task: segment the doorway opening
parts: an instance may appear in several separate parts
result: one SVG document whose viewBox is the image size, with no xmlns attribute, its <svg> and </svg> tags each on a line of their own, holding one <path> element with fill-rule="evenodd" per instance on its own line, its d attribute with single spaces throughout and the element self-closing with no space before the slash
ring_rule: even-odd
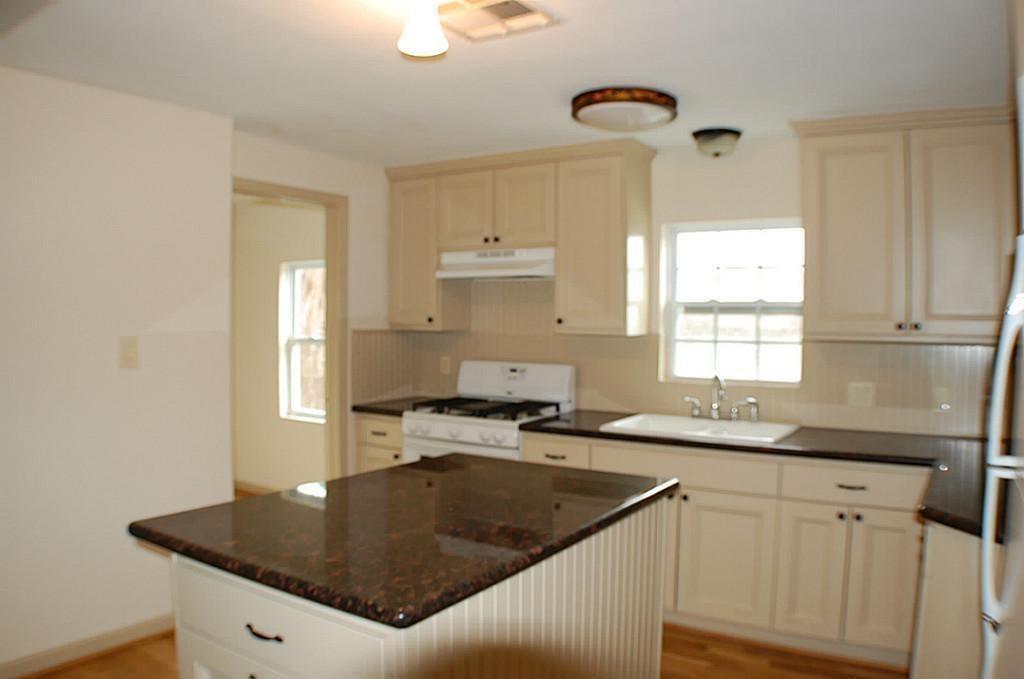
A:
<svg viewBox="0 0 1024 679">
<path fill-rule="evenodd" d="M 235 178 L 232 206 L 232 351 L 231 362 L 233 475 L 237 495 L 263 493 L 339 476 L 348 468 L 346 456 L 348 323 L 347 318 L 347 199 L 341 196 Z"/>
</svg>

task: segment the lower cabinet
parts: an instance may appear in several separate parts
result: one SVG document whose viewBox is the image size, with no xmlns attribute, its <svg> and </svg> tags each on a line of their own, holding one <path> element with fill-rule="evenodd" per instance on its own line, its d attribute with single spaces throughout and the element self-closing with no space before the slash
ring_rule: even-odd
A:
<svg viewBox="0 0 1024 679">
<path fill-rule="evenodd" d="M 775 536 L 777 500 L 724 493 L 683 489 L 681 499 L 679 522 L 677 607 L 680 611 L 733 622 L 767 628 L 771 623 L 771 610 L 776 541 Z"/>
<path fill-rule="evenodd" d="M 178 656 L 179 676 L 186 679 L 231 679 L 245 677 L 264 679 L 283 679 L 284 675 L 278 673 L 257 662 L 223 647 L 201 636 L 180 628 L 175 632 L 175 642 Z"/>
<path fill-rule="evenodd" d="M 356 473 L 369 472 L 401 464 L 403 440 L 400 418 L 395 417 L 360 414 L 356 416 L 357 443 L 356 448 Z"/>
</svg>

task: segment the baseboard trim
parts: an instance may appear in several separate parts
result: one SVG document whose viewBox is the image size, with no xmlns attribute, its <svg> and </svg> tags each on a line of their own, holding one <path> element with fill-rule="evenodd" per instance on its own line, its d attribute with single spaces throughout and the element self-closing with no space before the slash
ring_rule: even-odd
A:
<svg viewBox="0 0 1024 679">
<path fill-rule="evenodd" d="M 753 644 L 802 653 L 806 655 L 826 659 L 834 659 L 880 669 L 906 671 L 909 665 L 909 653 L 885 649 L 851 645 L 846 643 L 806 638 L 733 624 L 666 610 L 662 621 L 668 626 L 677 626 L 710 635 L 737 638 Z"/>
<path fill-rule="evenodd" d="M 241 499 L 245 497 L 264 495 L 277 492 L 273 489 L 253 484 L 238 481 L 234 482 L 235 499 Z"/>
<path fill-rule="evenodd" d="M 119 648 L 147 638 L 159 636 L 169 633 L 174 630 L 174 614 L 167 614 L 138 623 L 0 664 L 0 679 L 27 678 L 71 664 L 76 664 L 93 657 L 109 653 Z"/>
</svg>

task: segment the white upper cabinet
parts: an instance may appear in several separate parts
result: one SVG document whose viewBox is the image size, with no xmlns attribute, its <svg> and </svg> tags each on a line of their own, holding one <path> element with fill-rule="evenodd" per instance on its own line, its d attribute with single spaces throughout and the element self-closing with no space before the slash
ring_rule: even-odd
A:
<svg viewBox="0 0 1024 679">
<path fill-rule="evenodd" d="M 495 172 L 495 213 L 493 242 L 503 247 L 541 247 L 554 245 L 556 236 L 556 166 L 553 162 L 500 169 Z"/>
<path fill-rule="evenodd" d="M 1014 227 L 1012 132 L 1008 124 L 914 131 L 910 132 L 910 159 L 913 260 L 911 315 L 912 330 L 927 335 L 988 339 L 995 336 L 1010 272 L 1012 243 Z"/>
<path fill-rule="evenodd" d="M 438 243 L 441 250 L 456 249 L 478 249 L 489 245 L 493 240 L 494 214 L 494 171 L 482 171 L 442 176 L 439 181 L 440 208 L 439 212 Z"/>
<path fill-rule="evenodd" d="M 898 334 L 906 316 L 906 225 L 903 136 L 900 132 L 815 138 L 805 141 L 802 150 L 803 213 L 807 242 L 805 312 L 805 336 L 888 335 Z"/>
<path fill-rule="evenodd" d="M 981 109 L 797 123 L 796 128 L 802 135 L 802 199 L 807 241 L 805 336 L 810 339 L 993 343 L 1006 289 L 1016 223 L 1014 204 L 1014 144 L 1008 115 L 1003 110 Z"/>
</svg>

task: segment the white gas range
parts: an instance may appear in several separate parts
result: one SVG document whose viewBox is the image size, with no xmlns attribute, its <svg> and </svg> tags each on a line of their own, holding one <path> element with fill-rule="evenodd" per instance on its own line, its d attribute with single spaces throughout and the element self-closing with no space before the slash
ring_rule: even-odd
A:
<svg viewBox="0 0 1024 679">
<path fill-rule="evenodd" d="M 403 413 L 403 461 L 407 462 L 457 452 L 515 460 L 521 460 L 519 427 L 525 423 L 573 410 L 575 402 L 575 367 L 566 365 L 477 361 L 463 361 L 459 368 L 457 397 L 422 401 Z"/>
</svg>

